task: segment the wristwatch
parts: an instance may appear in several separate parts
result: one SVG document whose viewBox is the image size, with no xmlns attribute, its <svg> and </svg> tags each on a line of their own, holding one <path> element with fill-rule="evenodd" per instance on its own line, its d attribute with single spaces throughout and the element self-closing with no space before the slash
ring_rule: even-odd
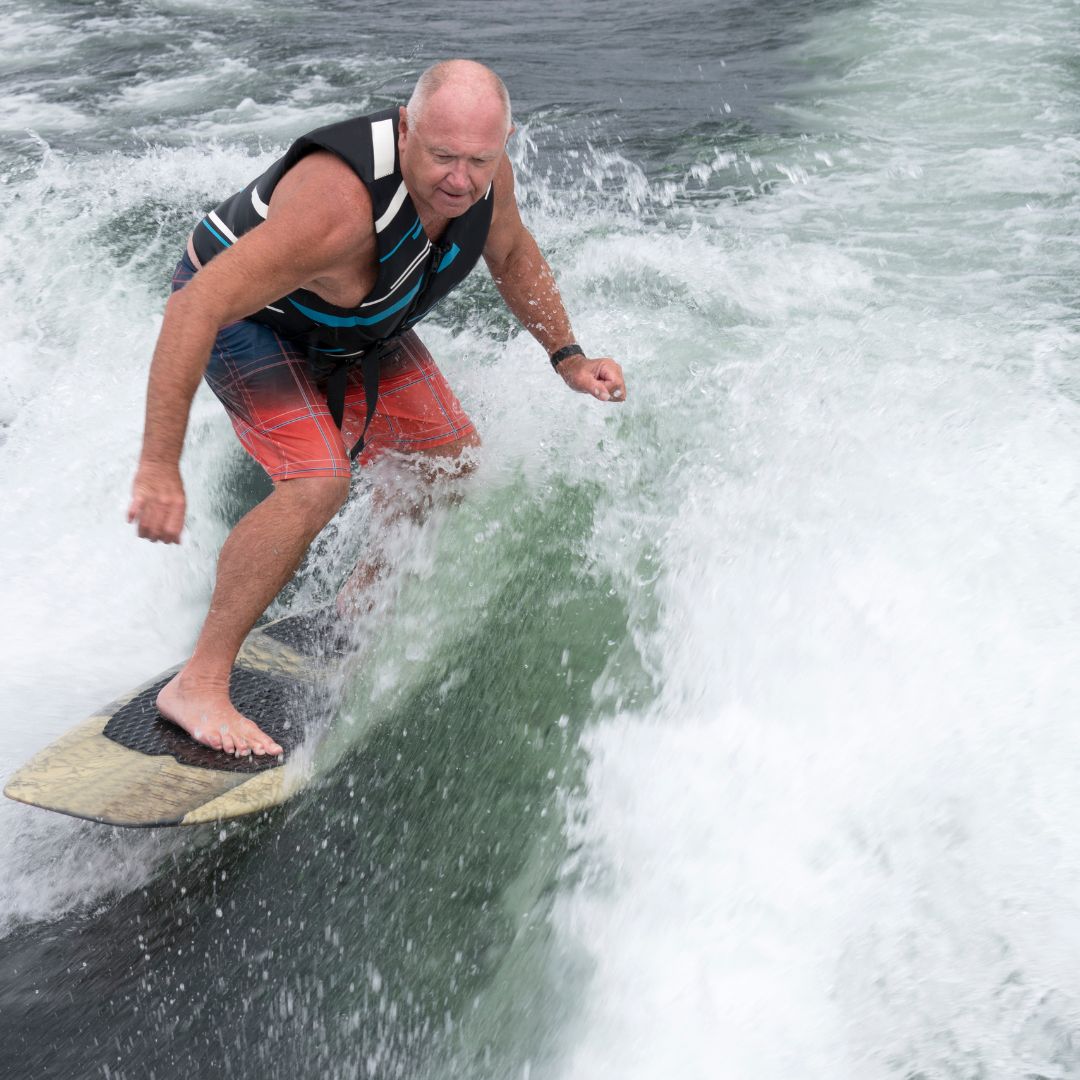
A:
<svg viewBox="0 0 1080 1080">
<path fill-rule="evenodd" d="M 572 356 L 585 356 L 584 350 L 577 343 L 571 343 L 560 348 L 550 355 L 550 360 L 553 367 L 557 369 L 558 364 L 562 361 Z"/>
</svg>

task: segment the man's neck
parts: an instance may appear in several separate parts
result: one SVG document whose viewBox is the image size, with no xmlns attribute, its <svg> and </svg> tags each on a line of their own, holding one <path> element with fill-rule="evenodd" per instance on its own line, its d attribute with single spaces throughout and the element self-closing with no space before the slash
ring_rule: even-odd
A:
<svg viewBox="0 0 1080 1080">
<path fill-rule="evenodd" d="M 435 214 L 429 210 L 418 207 L 418 212 L 424 231 L 428 238 L 433 244 L 437 244 L 448 226 L 450 219 Z"/>
</svg>

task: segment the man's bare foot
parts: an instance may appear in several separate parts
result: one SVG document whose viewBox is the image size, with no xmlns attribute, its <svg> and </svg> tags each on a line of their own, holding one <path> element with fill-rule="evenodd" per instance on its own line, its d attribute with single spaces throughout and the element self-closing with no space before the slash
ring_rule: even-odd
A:
<svg viewBox="0 0 1080 1080">
<path fill-rule="evenodd" d="M 228 691 L 183 686 L 184 670 L 162 688 L 156 699 L 157 708 L 164 717 L 186 732 L 199 743 L 236 756 L 247 756 L 251 754 L 277 756 L 283 754 L 283 748 L 234 708 L 228 696 Z"/>
</svg>

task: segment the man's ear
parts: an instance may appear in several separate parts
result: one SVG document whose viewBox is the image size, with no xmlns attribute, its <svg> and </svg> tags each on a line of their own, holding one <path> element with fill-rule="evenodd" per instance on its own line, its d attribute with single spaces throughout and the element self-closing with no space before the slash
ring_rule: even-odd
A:
<svg viewBox="0 0 1080 1080">
<path fill-rule="evenodd" d="M 408 118 L 406 106 L 399 106 L 399 136 L 407 136 L 408 130 Z"/>
</svg>

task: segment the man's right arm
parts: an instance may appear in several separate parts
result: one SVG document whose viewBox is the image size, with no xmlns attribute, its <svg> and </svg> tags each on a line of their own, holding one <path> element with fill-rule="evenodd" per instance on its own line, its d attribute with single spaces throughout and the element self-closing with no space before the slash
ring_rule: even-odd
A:
<svg viewBox="0 0 1080 1080">
<path fill-rule="evenodd" d="M 349 261 L 361 258 L 366 246 L 375 243 L 370 200 L 365 187 L 341 160 L 327 154 L 315 154 L 298 163 L 281 181 L 272 199 L 267 219 L 213 259 L 168 300 L 149 375 L 143 442 L 127 520 L 137 523 L 139 536 L 155 541 L 179 543 L 186 508 L 179 464 L 191 403 L 219 330 Z"/>
</svg>

